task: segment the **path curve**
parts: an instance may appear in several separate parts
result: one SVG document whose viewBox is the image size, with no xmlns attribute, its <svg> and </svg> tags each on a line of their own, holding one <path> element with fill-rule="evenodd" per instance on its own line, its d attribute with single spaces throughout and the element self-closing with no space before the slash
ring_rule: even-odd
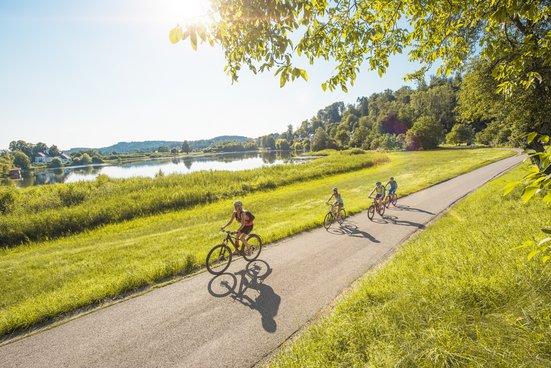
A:
<svg viewBox="0 0 551 368">
<path fill-rule="evenodd" d="M 394 253 L 400 243 L 470 192 L 521 162 L 525 157 L 518 155 L 489 165 L 421 191 L 399 200 L 397 208 L 388 210 L 383 219 L 376 214 L 374 223 L 368 220 L 365 211 L 348 219 L 342 228 L 334 225 L 329 232 L 321 228 L 291 237 L 265 248 L 258 261 L 249 264 L 241 259 L 231 265 L 226 274 L 215 278 L 206 272 L 76 319 L 62 325 L 4 345 L 0 347 L 0 360 L 2 367 L 251 367 L 269 354 L 311 319 L 355 280 Z"/>
</svg>

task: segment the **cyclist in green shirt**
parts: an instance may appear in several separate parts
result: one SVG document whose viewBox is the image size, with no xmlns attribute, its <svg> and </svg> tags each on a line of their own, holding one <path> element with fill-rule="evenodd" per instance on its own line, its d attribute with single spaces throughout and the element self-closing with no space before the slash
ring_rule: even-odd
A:
<svg viewBox="0 0 551 368">
<path fill-rule="evenodd" d="M 385 188 L 382 184 L 381 182 L 377 182 L 376 185 L 376 186 L 369 195 L 370 198 L 374 192 L 375 193 L 376 193 L 374 200 L 380 202 L 377 204 L 381 205 L 383 204 L 383 200 L 385 196 L 385 192 L 386 192 Z"/>
</svg>

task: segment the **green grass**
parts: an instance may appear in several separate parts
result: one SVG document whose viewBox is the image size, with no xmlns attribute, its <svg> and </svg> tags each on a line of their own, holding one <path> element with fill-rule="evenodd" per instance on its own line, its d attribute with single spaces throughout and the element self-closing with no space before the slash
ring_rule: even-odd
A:
<svg viewBox="0 0 551 368">
<path fill-rule="evenodd" d="M 540 260 L 527 261 L 527 249 L 514 249 L 526 240 L 542 234 L 539 230 L 549 218 L 551 206 L 538 202 L 521 205 L 518 193 L 504 199 L 501 195 L 505 183 L 521 179 L 525 172 L 523 166 L 486 185 L 468 197 L 412 240 L 405 244 L 385 266 L 364 276 L 352 289 L 344 295 L 328 315 L 321 317 L 307 328 L 269 363 L 270 367 L 538 367 L 551 367 L 551 267 L 543 265 Z"/>
<path fill-rule="evenodd" d="M 111 225 L 79 234 L 50 241 L 32 243 L 0 250 L 0 336 L 35 324 L 74 310 L 156 282 L 170 276 L 186 274 L 201 267 L 210 248 L 221 241 L 220 227 L 228 220 L 232 210 L 232 199 L 173 212 L 151 216 Z M 501 158 L 511 155 L 510 151 L 496 150 L 440 151 L 388 153 L 391 162 L 379 166 L 285 186 L 269 191 L 253 193 L 241 198 L 245 204 L 256 216 L 255 229 L 267 243 L 320 225 L 327 208 L 324 204 L 333 186 L 339 186 L 348 212 L 358 212 L 370 204 L 367 195 L 376 181 L 395 176 L 400 186 L 399 193 L 405 195 Z"/>
<path fill-rule="evenodd" d="M 161 212 L 180 209 L 245 194 L 274 188 L 296 182 L 357 170 L 384 162 L 388 159 L 383 154 L 351 155 L 344 152 L 300 165 L 277 165 L 251 170 L 233 172 L 227 171 L 205 171 L 182 175 L 171 175 L 164 177 L 150 178 L 110 179 L 103 175 L 94 181 L 52 185 L 20 189 L 0 186 L 0 246 L 16 245 L 28 241 L 46 240 L 64 235 L 77 233 L 103 225 Z"/>
</svg>

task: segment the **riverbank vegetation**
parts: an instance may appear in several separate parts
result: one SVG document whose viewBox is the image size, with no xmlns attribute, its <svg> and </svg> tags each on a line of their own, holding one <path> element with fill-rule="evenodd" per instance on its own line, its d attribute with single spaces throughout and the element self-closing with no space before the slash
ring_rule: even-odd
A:
<svg viewBox="0 0 551 368">
<path fill-rule="evenodd" d="M 387 158 L 384 154 L 376 153 L 361 155 L 353 155 L 343 152 L 302 164 L 292 165 L 278 165 L 251 170 L 233 172 L 223 171 L 205 171 L 182 175 L 172 175 L 148 178 L 111 179 L 106 176 L 101 176 L 91 182 L 70 183 L 20 189 L 0 186 L 0 246 L 9 246 L 32 240 L 46 239 L 83 231 L 105 224 L 118 222 L 165 211 L 180 209 L 242 195 L 260 190 L 273 189 L 283 185 L 361 169 L 386 162 Z"/>
<path fill-rule="evenodd" d="M 518 248 L 526 239 L 530 239 L 544 224 L 551 210 L 551 205 L 538 200 L 524 206 L 519 199 L 523 191 L 519 188 L 510 197 L 502 197 L 503 188 L 509 183 L 519 180 L 525 175 L 527 164 L 486 185 L 465 199 L 415 238 L 406 243 L 385 266 L 366 275 L 348 292 L 344 295 L 328 315 L 321 318 L 308 327 L 270 363 L 270 367 L 449 367 L 469 366 L 500 367 L 547 367 L 551 365 L 551 268 L 538 261 L 529 262 L 526 258 L 526 250 Z"/>
<path fill-rule="evenodd" d="M 17 247 L 5 247 L 0 252 L 0 335 L 26 328 L 68 312 L 112 298 L 171 276 L 187 274 L 201 267 L 210 248 L 222 239 L 218 230 L 228 219 L 231 213 L 233 197 L 227 199 L 167 213 L 144 217 L 49 241 L 33 242 Z M 353 213 L 367 208 L 370 202 L 367 195 L 377 180 L 383 181 L 394 175 L 400 184 L 400 195 L 411 193 L 512 154 L 509 150 L 443 150 L 419 152 L 388 152 L 389 162 L 352 172 L 330 175 L 252 193 L 240 197 L 256 217 L 256 229 L 267 243 L 319 226 L 327 209 L 324 203 L 334 186 L 338 186 L 344 198 L 348 212 Z M 372 154 L 352 156 L 374 161 Z M 303 172 L 304 166 L 298 165 L 289 168 Z M 328 165 L 327 161 L 319 160 L 317 165 Z M 259 183 L 263 182 L 262 177 L 258 177 Z M 339 161 L 345 158 L 339 155 Z"/>
</svg>

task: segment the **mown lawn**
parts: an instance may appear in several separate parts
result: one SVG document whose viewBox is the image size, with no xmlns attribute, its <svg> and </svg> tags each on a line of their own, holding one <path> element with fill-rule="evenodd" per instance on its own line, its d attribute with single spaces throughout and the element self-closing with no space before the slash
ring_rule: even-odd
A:
<svg viewBox="0 0 551 368">
<path fill-rule="evenodd" d="M 207 251 L 222 239 L 218 229 L 230 218 L 233 200 L 225 200 L 180 211 L 141 218 L 50 241 L 32 243 L 12 248 L 4 248 L 0 252 L 0 336 L 25 328 L 59 315 L 156 282 L 170 276 L 187 274 L 203 265 Z M 256 217 L 255 229 L 268 243 L 320 225 L 327 209 L 324 204 L 334 185 L 340 187 L 348 212 L 358 212 L 369 205 L 367 194 L 378 180 L 385 180 L 394 175 L 400 186 L 399 193 L 405 195 L 501 158 L 512 155 L 511 151 L 495 150 L 439 150 L 424 152 L 405 152 L 389 153 L 390 162 L 379 166 L 339 175 L 294 184 L 267 191 L 253 193 L 241 198 Z M 370 159 L 371 154 L 367 154 L 365 160 Z"/>
<path fill-rule="evenodd" d="M 337 304 L 330 312 L 305 329 L 296 340 L 286 346 L 268 365 L 276 367 L 551 367 L 551 264 L 543 265 L 540 258 L 528 262 L 526 249 L 514 249 L 526 240 L 545 235 L 538 230 L 551 219 L 551 206 L 540 201 L 521 205 L 518 192 L 504 199 L 501 195 L 505 183 L 521 179 L 527 166 L 522 166 L 476 191 L 408 243 L 383 267 L 363 277 Z"/>
</svg>

